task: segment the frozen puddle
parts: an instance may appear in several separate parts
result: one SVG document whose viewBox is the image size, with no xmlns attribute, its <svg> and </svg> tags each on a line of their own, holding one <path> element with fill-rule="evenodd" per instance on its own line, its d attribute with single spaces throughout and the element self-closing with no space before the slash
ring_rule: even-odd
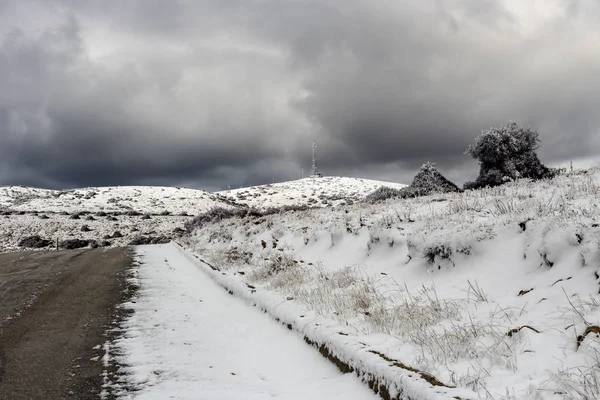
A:
<svg viewBox="0 0 600 400">
<path fill-rule="evenodd" d="M 126 365 L 130 383 L 141 390 L 128 394 L 124 398 L 149 399 L 378 399 L 352 374 L 342 374 L 297 335 L 276 323 L 258 310 L 247 305 L 241 300 L 229 295 L 183 255 L 172 244 L 137 247 L 141 264 L 138 276 L 141 287 L 133 307 L 135 312 L 127 322 L 125 338 L 117 342 L 118 349 L 124 354 L 121 363 Z"/>
</svg>

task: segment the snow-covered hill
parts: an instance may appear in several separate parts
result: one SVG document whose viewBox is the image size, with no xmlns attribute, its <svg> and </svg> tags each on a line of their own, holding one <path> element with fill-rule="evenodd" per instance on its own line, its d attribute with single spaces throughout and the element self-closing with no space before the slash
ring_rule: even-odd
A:
<svg viewBox="0 0 600 400">
<path fill-rule="evenodd" d="M 116 212 L 137 211 L 142 213 L 157 214 L 167 212 L 174 214 L 186 213 L 194 215 L 215 207 L 229 207 L 229 202 L 218 194 L 192 189 L 169 187 L 134 186 L 89 188 L 66 190 L 50 190 L 16 186 L 0 187 L 0 208 L 9 209 L 17 211 L 62 212 L 72 213 L 85 211 L 94 212 L 102 211 L 109 212 Z"/>
<path fill-rule="evenodd" d="M 191 217 L 217 207 L 224 208 L 236 207 L 231 201 L 217 194 L 199 190 L 171 187 L 146 187 L 142 186 L 106 187 L 65 190 L 50 190 L 16 186 L 0 187 L 0 251 L 12 251 L 21 249 L 19 242 L 24 238 L 37 235 L 42 239 L 53 243 L 76 239 L 88 241 L 93 245 L 119 246 L 126 245 L 142 236 L 148 238 L 166 240 L 180 234 L 185 222 Z"/>
<path fill-rule="evenodd" d="M 191 217 L 216 208 L 234 208 L 253 207 L 261 209 L 294 205 L 299 206 L 323 207 L 334 205 L 352 204 L 381 186 L 400 188 L 404 185 L 353 178 L 328 178 L 306 179 L 216 193 L 199 190 L 173 187 L 128 186 L 118 187 L 103 187 L 62 190 L 50 190 L 18 186 L 0 187 L 0 247 L 0 251 L 19 250 L 18 243 L 22 238 L 39 234 L 43 239 L 57 241 L 76 239 L 92 240 L 99 244 L 106 239 L 113 245 L 126 245 L 138 236 L 171 237 Z M 117 231 L 124 236 L 112 237 Z"/>
<path fill-rule="evenodd" d="M 349 205 L 361 200 L 366 196 L 382 186 L 399 189 L 407 185 L 397 183 L 378 181 L 366 179 L 345 177 L 323 177 L 321 178 L 307 178 L 291 181 L 251 187 L 218 192 L 221 195 L 237 203 L 260 209 L 263 208 L 289 206 L 307 206 L 316 207 Z"/>
<path fill-rule="evenodd" d="M 453 385 L 474 394 L 460 398 L 529 399 L 600 399 L 600 168 L 559 176 L 549 181 L 516 181 L 495 188 L 406 199 L 393 199 L 377 204 L 365 203 L 255 217 L 236 217 L 204 224 L 190 238 L 182 237 L 184 247 L 219 270 L 214 277 L 237 291 L 248 291 L 242 295 L 301 333 L 311 332 L 341 361 L 381 377 L 398 376 L 397 364 L 434 375 L 450 392 Z M 375 353 L 395 362 L 385 366 L 364 364 Z"/>
</svg>

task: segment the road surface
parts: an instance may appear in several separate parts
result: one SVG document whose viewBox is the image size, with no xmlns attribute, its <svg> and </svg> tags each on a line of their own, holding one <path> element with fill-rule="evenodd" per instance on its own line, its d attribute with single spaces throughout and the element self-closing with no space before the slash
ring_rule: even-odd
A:
<svg viewBox="0 0 600 400">
<path fill-rule="evenodd" d="M 90 250 L 28 252 L 0 254 L 0 399 L 97 399 L 101 392 L 103 365 L 93 357 L 100 355 L 100 351 L 93 348 L 105 340 L 104 333 L 115 313 L 115 306 L 122 301 L 125 284 L 125 272 L 132 264 L 131 251 L 123 248 L 107 250 L 100 249 Z"/>
</svg>

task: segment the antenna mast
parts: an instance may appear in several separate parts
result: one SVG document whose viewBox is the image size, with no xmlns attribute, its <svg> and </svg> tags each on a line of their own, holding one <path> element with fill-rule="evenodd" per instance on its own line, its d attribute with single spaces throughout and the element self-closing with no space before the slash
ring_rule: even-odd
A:
<svg viewBox="0 0 600 400">
<path fill-rule="evenodd" d="M 312 147 L 313 153 L 312 168 L 310 178 L 315 178 L 322 177 L 322 174 L 318 172 L 317 161 L 317 144 L 313 141 Z"/>
</svg>

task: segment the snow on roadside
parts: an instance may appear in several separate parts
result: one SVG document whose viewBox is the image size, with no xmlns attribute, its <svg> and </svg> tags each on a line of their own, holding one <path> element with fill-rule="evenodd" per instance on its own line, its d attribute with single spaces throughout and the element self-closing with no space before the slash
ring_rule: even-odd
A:
<svg viewBox="0 0 600 400">
<path fill-rule="evenodd" d="M 329 339 L 339 343 L 340 331 L 402 363 L 429 373 L 446 384 L 474 390 L 481 398 L 594 399 L 600 392 L 600 343 L 597 332 L 600 321 L 600 210 L 600 170 L 593 170 L 541 182 L 518 181 L 501 187 L 458 194 L 437 195 L 414 199 L 304 211 L 257 218 L 235 218 L 206 224 L 188 238 L 182 238 L 185 248 L 228 274 L 218 278 L 230 286 L 251 284 L 261 296 L 276 296 L 265 308 L 277 315 L 280 303 L 298 308 L 292 317 L 301 329 L 311 317 L 346 329 L 330 331 Z"/>
<path fill-rule="evenodd" d="M 266 399 L 270 398 L 291 399 L 376 399 L 375 395 L 350 374 L 342 374 L 294 334 L 255 309 L 249 307 L 237 298 L 230 296 L 199 268 L 180 253 L 174 244 L 136 247 L 140 264 L 137 270 L 136 278 L 140 286 L 135 298 L 123 306 L 134 311 L 123 325 L 123 336 L 110 345 L 124 377 L 119 398 L 154 399 L 174 398 L 179 399 Z M 126 392 L 125 387 L 133 388 L 135 392 Z"/>
<path fill-rule="evenodd" d="M 353 373 L 383 398 L 422 400 L 474 399 L 474 393 L 468 390 L 446 386 L 430 375 L 404 365 L 398 360 L 387 357 L 386 353 L 390 346 L 397 345 L 398 340 L 380 335 L 370 337 L 357 337 L 348 325 L 344 326 L 329 319 L 320 317 L 313 312 L 297 305 L 292 297 L 284 298 L 272 291 L 262 291 L 238 278 L 243 272 L 229 274 L 217 270 L 214 266 L 180 247 L 183 254 L 199 266 L 226 290 L 267 313 L 273 318 L 290 329 L 301 334 L 306 342 L 319 349 L 322 354 L 344 371 Z"/>
</svg>

